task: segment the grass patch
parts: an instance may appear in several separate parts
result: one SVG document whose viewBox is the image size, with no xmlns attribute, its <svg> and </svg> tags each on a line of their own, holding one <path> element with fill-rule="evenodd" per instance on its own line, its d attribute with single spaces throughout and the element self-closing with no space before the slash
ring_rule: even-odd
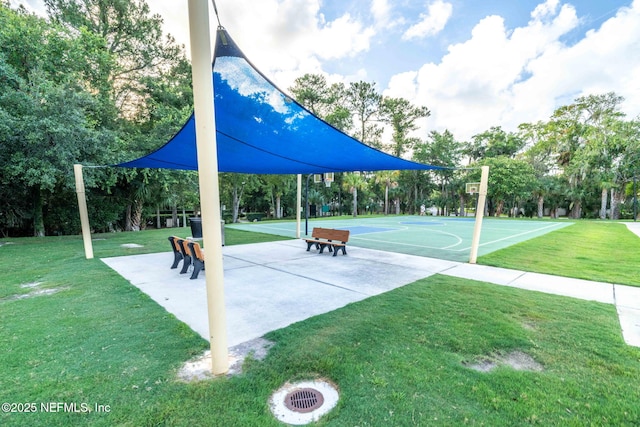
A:
<svg viewBox="0 0 640 427">
<path fill-rule="evenodd" d="M 636 386 L 640 373 L 640 349 L 624 345 L 614 306 L 437 275 L 271 333 L 267 337 L 276 343 L 264 361 L 249 360 L 242 375 L 188 384 L 176 381 L 176 370 L 187 360 L 208 348 L 208 343 L 101 262 L 98 258 L 169 250 L 166 230 L 94 236 L 95 260 L 85 260 L 80 236 L 16 239 L 0 248 L 0 401 L 37 404 L 37 413 L 0 413 L 0 424 L 14 426 L 122 425 L 127 426 L 281 426 L 270 414 L 267 402 L 270 394 L 286 381 L 326 377 L 340 388 L 340 402 L 318 425 L 334 426 L 493 425 L 640 425 L 640 389 Z M 527 354 L 544 368 L 540 371 L 519 371 L 504 365 L 485 373 L 467 367 L 477 361 L 500 358 L 515 351 Z M 93 410 L 98 403 L 110 412 L 70 412 L 42 413 L 40 403 L 86 404 Z M 226 230 L 226 243 L 278 240 L 277 236 Z M 37 289 L 60 289 L 56 294 L 19 298 Z M 119 245 L 132 242 L 144 247 L 128 249 Z M 171 231 L 179 235 L 189 235 L 188 229 Z"/>
<path fill-rule="evenodd" d="M 637 270 L 640 263 L 640 238 L 628 230 L 623 223 L 613 222 L 578 221 L 576 223 L 533 239 L 522 242 L 501 250 L 479 257 L 477 262 L 487 265 L 597 281 L 635 286 L 640 286 L 640 275 Z"/>
</svg>

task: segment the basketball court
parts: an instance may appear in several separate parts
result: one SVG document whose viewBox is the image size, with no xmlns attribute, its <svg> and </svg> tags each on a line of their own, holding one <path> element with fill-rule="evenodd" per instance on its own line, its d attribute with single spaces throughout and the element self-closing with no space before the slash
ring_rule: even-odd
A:
<svg viewBox="0 0 640 427">
<path fill-rule="evenodd" d="M 350 231 L 349 245 L 372 249 L 436 258 L 453 261 L 467 262 L 469 258 L 475 221 L 474 217 L 403 216 L 402 216 L 391 215 L 384 217 L 331 217 L 308 219 L 308 235 L 310 235 L 314 226 L 328 228 L 345 229 Z M 484 218 L 478 254 L 480 256 L 559 229 L 572 224 L 568 221 L 545 221 L 509 219 Z M 227 227 L 243 230 L 296 238 L 296 221 L 266 221 L 252 223 L 228 224 Z M 301 237 L 305 236 L 305 223 L 304 218 L 301 225 Z"/>
</svg>

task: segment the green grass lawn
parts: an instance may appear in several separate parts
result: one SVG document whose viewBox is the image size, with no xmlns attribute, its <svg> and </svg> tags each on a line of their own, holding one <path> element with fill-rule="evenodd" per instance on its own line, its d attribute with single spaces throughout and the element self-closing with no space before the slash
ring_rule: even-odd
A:
<svg viewBox="0 0 640 427">
<path fill-rule="evenodd" d="M 640 286 L 640 238 L 629 231 L 625 224 L 618 222 L 580 221 L 574 224 L 536 238 L 519 243 L 502 250 L 479 257 L 478 263 L 488 265 L 597 281 L 635 286 Z"/>
<path fill-rule="evenodd" d="M 80 236 L 0 240 L 0 267 L 0 401 L 14 403 L 13 409 L 36 408 L 36 413 L 0 413 L 0 425 L 21 426 L 117 425 L 132 426 L 280 426 L 270 413 L 267 402 L 271 393 L 286 381 L 326 377 L 340 388 L 340 402 L 318 425 L 339 426 L 524 425 L 640 425 L 640 387 L 640 349 L 624 345 L 614 306 L 436 275 L 266 335 L 275 344 L 264 361 L 249 360 L 242 375 L 188 384 L 176 381 L 176 370 L 187 360 L 208 348 L 208 343 L 101 262 L 98 258 L 169 250 L 167 229 L 141 232 L 97 235 L 94 244 L 95 260 L 85 260 Z M 580 222 L 572 226 L 524 243 L 529 248 L 509 248 L 480 259 L 484 262 L 513 268 L 562 269 L 575 275 L 593 265 L 591 247 L 612 239 L 625 238 L 611 248 L 634 249 L 632 238 L 627 241 L 621 225 Z M 540 371 L 519 371 L 504 365 L 485 373 L 469 368 L 470 363 L 498 358 L 515 350 L 528 354 L 544 368 Z M 604 266 L 610 261 L 610 277 L 628 277 L 636 258 L 613 256 L 605 249 L 601 258 L 594 258 Z M 226 229 L 226 244 L 273 240 L 279 237 Z M 573 229 L 559 242 L 565 250 L 550 254 L 545 252 L 549 236 Z M 540 251 L 550 258 L 572 257 L 570 262 L 556 259 L 533 263 L 529 251 Z M 122 243 L 140 243 L 143 248 L 123 249 Z M 21 298 L 34 291 L 53 293 Z M 179 235 L 189 235 L 188 229 L 171 231 Z M 52 408 L 58 412 L 43 412 L 43 408 Z"/>
</svg>

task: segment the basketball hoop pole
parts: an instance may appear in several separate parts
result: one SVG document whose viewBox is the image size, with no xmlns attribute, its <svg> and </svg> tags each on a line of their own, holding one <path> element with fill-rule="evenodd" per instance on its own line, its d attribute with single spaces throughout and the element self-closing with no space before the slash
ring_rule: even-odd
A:
<svg viewBox="0 0 640 427">
<path fill-rule="evenodd" d="M 469 263 L 472 264 L 476 264 L 481 231 L 487 192 L 488 182 L 489 166 L 481 166 L 481 180 L 478 195 L 478 202 L 476 210 L 476 217 L 472 241 Z"/>
</svg>

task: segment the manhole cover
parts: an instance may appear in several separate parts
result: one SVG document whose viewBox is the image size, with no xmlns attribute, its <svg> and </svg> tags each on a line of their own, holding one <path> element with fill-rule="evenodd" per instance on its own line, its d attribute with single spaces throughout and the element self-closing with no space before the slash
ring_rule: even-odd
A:
<svg viewBox="0 0 640 427">
<path fill-rule="evenodd" d="M 319 391 L 312 388 L 302 388 L 304 389 L 297 390 L 290 393 L 285 397 L 285 406 L 290 410 L 302 413 L 310 412 L 320 407 L 324 402 L 324 397 Z"/>
</svg>

